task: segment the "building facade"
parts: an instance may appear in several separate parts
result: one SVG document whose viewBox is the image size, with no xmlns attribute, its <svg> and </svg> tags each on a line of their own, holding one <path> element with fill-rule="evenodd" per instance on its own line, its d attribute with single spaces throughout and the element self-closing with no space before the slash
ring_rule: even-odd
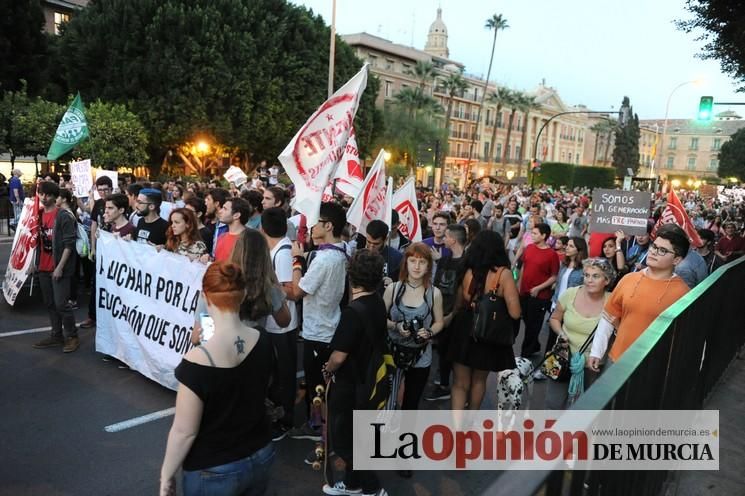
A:
<svg viewBox="0 0 745 496">
<path fill-rule="evenodd" d="M 395 95 L 403 89 L 417 87 L 421 82 L 412 74 L 417 62 L 429 62 L 435 67 L 436 77 L 426 83 L 425 92 L 433 97 L 447 110 L 451 96 L 443 89 L 442 82 L 451 72 L 461 72 L 469 88 L 453 97 L 445 159 L 442 170 L 435 170 L 436 181 L 459 182 L 469 174 L 473 176 L 492 175 L 509 179 L 527 176 L 529 162 L 535 157 L 540 161 L 559 161 L 587 165 L 585 140 L 592 122 L 586 114 L 572 114 L 556 117 L 544 127 L 548 120 L 562 112 L 587 110 L 586 108 L 569 106 L 562 101 L 556 89 L 549 86 L 544 81 L 531 91 L 523 92 L 535 98 L 538 108 L 525 114 L 519 110 L 515 110 L 509 143 L 507 140 L 508 122 L 513 109 L 502 107 L 498 113 L 496 104 L 487 97 L 498 89 L 492 81 L 486 88 L 487 98 L 478 121 L 479 108 L 485 85 L 484 79 L 467 73 L 462 63 L 449 59 L 447 28 L 442 18 L 442 10 L 438 9 L 436 19 L 430 27 L 424 51 L 406 46 L 366 33 L 346 34 L 341 38 L 354 49 L 358 57 L 370 64 L 370 72 L 380 80 L 380 89 L 376 103 L 381 107 L 394 99 Z M 540 131 L 540 140 L 535 140 Z"/>
<path fill-rule="evenodd" d="M 642 135 L 640 142 L 640 150 L 642 169 L 648 176 L 677 177 L 684 176 L 694 178 L 716 177 L 719 164 L 719 152 L 722 146 L 736 132 L 745 127 L 745 121 L 735 112 L 730 111 L 717 114 L 711 122 L 703 122 L 693 119 L 668 119 L 665 131 L 665 120 L 640 120 Z"/>
<path fill-rule="evenodd" d="M 41 4 L 44 14 L 45 20 L 44 31 L 50 34 L 58 35 L 62 24 L 68 22 L 75 12 L 87 6 L 90 0 L 42 0 Z"/>
</svg>

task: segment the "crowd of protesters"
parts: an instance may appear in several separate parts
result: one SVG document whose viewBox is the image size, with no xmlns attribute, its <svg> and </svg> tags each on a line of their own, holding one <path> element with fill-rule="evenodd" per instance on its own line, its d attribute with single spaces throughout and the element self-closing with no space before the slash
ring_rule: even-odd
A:
<svg viewBox="0 0 745 496">
<path fill-rule="evenodd" d="M 655 196 L 646 234 L 597 233 L 590 231 L 591 199 L 589 191 L 540 188 L 533 190 L 510 185 L 477 182 L 464 192 L 446 184 L 434 191 L 417 185 L 423 242 L 408 240 L 395 210 L 390 225 L 375 219 L 360 233 L 345 221 L 351 198 L 321 204 L 319 221 L 310 227 L 291 209 L 292 187 L 282 186 L 276 166 L 264 167 L 241 187 L 215 179 L 207 182 L 173 179 L 156 183 L 122 175 L 118 184 L 99 176 L 88 198 L 73 198 L 70 179 L 49 173 L 39 184 L 42 227 L 36 269 L 52 328 L 51 335 L 35 344 L 36 348 L 60 347 L 68 354 L 80 346 L 73 314 L 82 296 L 80 285 L 91 286 L 88 317 L 79 327 L 96 327 L 95 258 L 98 229 L 132 242 L 145 243 L 207 265 L 200 308 L 215 321 L 211 336 L 206 335 L 196 315 L 192 340 L 195 345 L 175 371 L 180 387 L 161 476 L 161 494 L 174 494 L 176 473 L 182 468 L 185 494 L 263 494 L 275 451 L 272 443 L 285 438 L 321 440 L 320 426 L 312 424 L 310 412 L 313 390 L 334 375 L 339 381 L 329 400 L 330 425 L 338 446 L 329 447 L 347 464 L 346 476 L 323 487 L 325 494 L 386 494 L 375 474 L 353 469 L 351 419 L 366 362 L 374 348 L 384 342 L 397 359 L 393 394 L 403 385 L 399 408 L 416 411 L 424 401 L 447 401 L 457 410 L 481 408 L 489 374 L 517 367 L 512 347 L 476 343 L 471 336 L 474 302 L 491 289 L 504 300 L 513 331 L 522 343 L 518 355 L 536 362 L 558 344 L 588 358 L 582 376 L 587 387 L 600 371 L 611 366 L 660 313 L 717 268 L 745 254 L 743 197 L 724 193 L 708 200 L 691 191 L 680 195 L 704 245 L 693 246 L 683 229 L 671 223 L 653 230 L 665 207 L 664 196 Z M 563 409 L 573 400 L 566 384 L 548 380 L 546 407 Z M 90 234 L 90 255 L 82 258 L 75 251 L 76 222 L 84 225 Z M 305 389 L 304 411 L 295 412 L 297 388 Z M 12 199 L 15 208 L 24 195 L 15 188 Z M 305 372 L 301 385 L 295 380 L 298 367 Z M 305 462 L 317 459 L 312 449 Z M 357 301 L 354 312 L 348 308 L 349 301 Z M 264 409 L 265 398 L 274 408 Z"/>
</svg>

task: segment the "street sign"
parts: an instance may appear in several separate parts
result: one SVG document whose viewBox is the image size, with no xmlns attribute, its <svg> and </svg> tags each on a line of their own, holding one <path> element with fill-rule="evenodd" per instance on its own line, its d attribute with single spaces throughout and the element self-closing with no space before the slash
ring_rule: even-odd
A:
<svg viewBox="0 0 745 496">
<path fill-rule="evenodd" d="M 642 235 L 647 233 L 647 224 L 650 214 L 651 193 L 647 192 L 597 189 L 593 190 L 592 212 L 590 222 L 590 232 L 611 233 L 620 230 L 629 235 Z"/>
</svg>

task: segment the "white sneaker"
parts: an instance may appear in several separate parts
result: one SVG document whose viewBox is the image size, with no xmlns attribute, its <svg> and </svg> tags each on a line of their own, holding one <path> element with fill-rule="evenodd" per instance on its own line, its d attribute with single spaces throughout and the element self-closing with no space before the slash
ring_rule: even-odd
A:
<svg viewBox="0 0 745 496">
<path fill-rule="evenodd" d="M 322 489 L 325 494 L 330 495 L 342 496 L 349 495 L 358 495 L 362 493 L 362 489 L 348 489 L 343 481 L 338 481 L 332 486 L 325 484 Z"/>
<path fill-rule="evenodd" d="M 365 493 L 361 495 L 363 496 L 388 496 L 388 494 L 386 490 L 382 488 L 380 490 L 373 493 Z"/>
</svg>

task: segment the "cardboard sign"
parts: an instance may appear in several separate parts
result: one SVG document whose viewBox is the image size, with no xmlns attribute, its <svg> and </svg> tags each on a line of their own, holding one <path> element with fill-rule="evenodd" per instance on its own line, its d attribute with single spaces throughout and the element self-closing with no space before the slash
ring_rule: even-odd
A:
<svg viewBox="0 0 745 496">
<path fill-rule="evenodd" d="M 230 166 L 224 175 L 225 179 L 229 182 L 234 183 L 236 187 L 242 186 L 247 180 L 247 175 L 239 168 L 235 166 Z"/>
<path fill-rule="evenodd" d="M 651 193 L 645 192 L 599 189 L 594 189 L 592 199 L 592 213 L 590 221 L 590 231 L 598 233 L 612 233 L 621 229 L 626 235 L 642 235 L 647 233 L 647 225 L 650 214 Z"/>
<path fill-rule="evenodd" d="M 89 194 L 93 186 L 93 179 L 90 159 L 86 159 L 78 162 L 70 162 L 70 168 L 71 180 L 74 186 L 74 195 L 79 198 L 87 197 Z"/>
</svg>

